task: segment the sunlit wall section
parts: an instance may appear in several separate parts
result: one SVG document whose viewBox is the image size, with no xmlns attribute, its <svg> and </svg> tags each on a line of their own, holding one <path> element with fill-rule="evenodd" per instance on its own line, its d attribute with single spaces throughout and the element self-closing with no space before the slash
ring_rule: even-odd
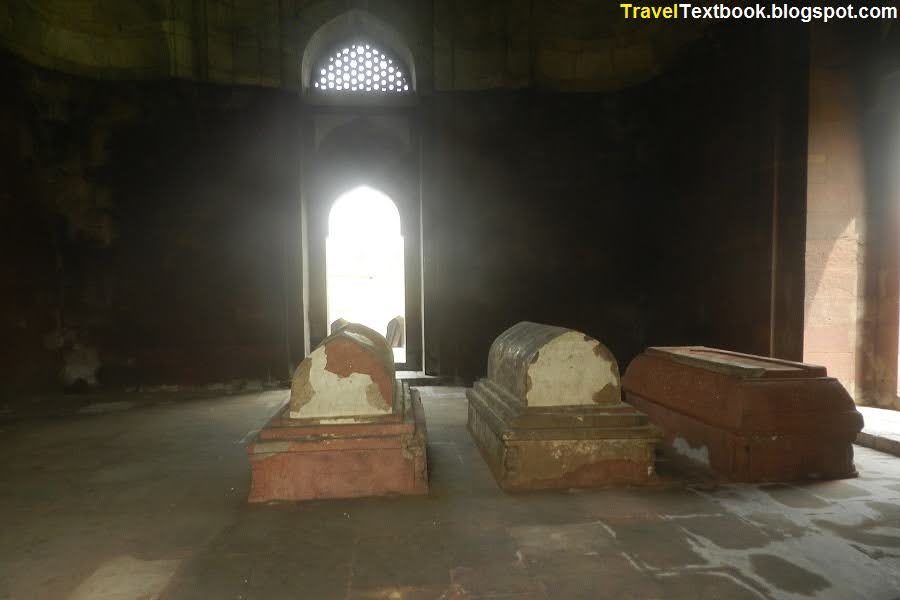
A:
<svg viewBox="0 0 900 600">
<path fill-rule="evenodd" d="M 812 37 L 812 64 L 810 72 L 810 90 L 808 159 L 806 267 L 804 341 L 804 361 L 825 365 L 830 374 L 838 378 L 855 398 L 860 399 L 858 369 L 862 319 L 862 268 L 865 246 L 865 190 L 858 104 L 850 74 L 840 56 L 832 56 L 826 40 L 814 30 Z"/>
</svg>

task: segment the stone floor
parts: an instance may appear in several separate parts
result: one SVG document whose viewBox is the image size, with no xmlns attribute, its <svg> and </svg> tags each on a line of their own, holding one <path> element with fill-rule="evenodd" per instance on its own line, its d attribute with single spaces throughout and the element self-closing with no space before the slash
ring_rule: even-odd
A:
<svg viewBox="0 0 900 600">
<path fill-rule="evenodd" d="M 900 411 L 869 407 L 858 407 L 864 418 L 865 425 L 863 431 L 857 436 L 857 442 L 862 445 L 898 456 L 900 456 Z"/>
<path fill-rule="evenodd" d="M 771 598 L 849 598 L 894 600 L 900 598 L 900 458 L 858 447 L 859 479 L 822 483 L 756 486 L 670 483 L 653 488 L 506 495 L 498 490 L 465 430 L 465 401 L 461 388 L 423 388 L 428 424 L 432 493 L 429 497 L 368 499 L 259 506 L 245 505 L 249 470 L 242 445 L 286 397 L 285 391 L 202 399 L 113 397 L 94 401 L 74 414 L 2 421 L 0 435 L 0 598 L 9 599 L 331 599 L 424 599 Z"/>
</svg>

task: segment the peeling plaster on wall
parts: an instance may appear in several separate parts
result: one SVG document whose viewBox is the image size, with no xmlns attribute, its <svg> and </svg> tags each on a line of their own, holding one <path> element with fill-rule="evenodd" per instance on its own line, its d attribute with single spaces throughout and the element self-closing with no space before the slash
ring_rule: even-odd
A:
<svg viewBox="0 0 900 600">
<path fill-rule="evenodd" d="M 709 450 L 705 445 L 698 448 L 693 448 L 684 438 L 678 437 L 673 440 L 672 447 L 678 454 L 698 463 L 702 464 L 708 467 L 710 463 L 709 454 Z"/>
<path fill-rule="evenodd" d="M 101 365 L 99 357 L 96 349 L 75 343 L 72 348 L 66 355 L 63 369 L 61 375 L 62 381 L 65 386 L 70 387 L 81 385 L 92 387 L 97 385 L 97 373 Z"/>
<path fill-rule="evenodd" d="M 278 92 L 184 83 L 103 82 L 37 68 L 0 51 L 0 70 L 7 85 L 0 101 L 0 132 L 6 141 L 0 166 L 0 278 L 11 284 L 0 311 L 16 319 L 0 319 L 0 336 L 7 342 L 0 349 L 0 368 L 6 391 L 58 391 L 75 379 L 117 389 L 141 388 L 196 389 L 211 383 L 239 381 L 284 382 L 289 376 L 286 360 L 283 285 L 286 222 L 291 220 L 290 203 L 297 184 L 296 99 Z M 67 355 L 75 342 L 95 350 L 102 365 L 90 374 L 66 365 L 66 361 L 85 362 Z"/>
</svg>

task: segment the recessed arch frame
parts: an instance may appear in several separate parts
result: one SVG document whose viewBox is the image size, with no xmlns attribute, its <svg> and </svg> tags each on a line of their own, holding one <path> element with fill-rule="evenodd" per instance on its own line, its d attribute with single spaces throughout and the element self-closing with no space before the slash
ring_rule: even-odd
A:
<svg viewBox="0 0 900 600">
<path fill-rule="evenodd" d="M 310 38 L 303 51 L 300 68 L 301 97 L 308 102 L 325 104 L 347 102 L 380 105 L 401 105 L 413 103 L 418 88 L 415 57 L 398 31 L 371 13 L 360 9 L 352 9 L 323 24 Z M 409 89 L 401 94 L 372 94 L 364 92 L 351 94 L 332 94 L 322 93 L 314 87 L 320 63 L 344 47 L 356 43 L 368 43 L 378 47 L 397 61 L 403 70 Z"/>
<path fill-rule="evenodd" d="M 314 347 L 328 335 L 327 262 L 326 240 L 329 232 L 329 217 L 336 201 L 345 194 L 360 186 L 369 187 L 387 196 L 399 213 L 400 234 L 403 238 L 405 311 L 406 331 L 406 361 L 397 368 L 420 370 L 423 364 L 422 291 L 422 249 L 420 219 L 419 178 L 416 146 L 400 139 L 393 130 L 376 119 L 359 115 L 328 131 L 306 158 L 304 185 L 305 190 L 304 229 L 306 261 L 305 306 L 308 347 Z"/>
</svg>

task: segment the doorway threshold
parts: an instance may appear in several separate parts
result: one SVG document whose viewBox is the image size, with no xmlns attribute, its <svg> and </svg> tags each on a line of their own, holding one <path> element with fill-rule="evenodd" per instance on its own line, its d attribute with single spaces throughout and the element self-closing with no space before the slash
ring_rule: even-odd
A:
<svg viewBox="0 0 900 600">
<path fill-rule="evenodd" d="M 862 413 L 864 420 L 864 429 L 857 435 L 856 443 L 863 446 L 891 454 L 900 457 L 900 411 L 862 406 L 856 408 Z"/>
</svg>

